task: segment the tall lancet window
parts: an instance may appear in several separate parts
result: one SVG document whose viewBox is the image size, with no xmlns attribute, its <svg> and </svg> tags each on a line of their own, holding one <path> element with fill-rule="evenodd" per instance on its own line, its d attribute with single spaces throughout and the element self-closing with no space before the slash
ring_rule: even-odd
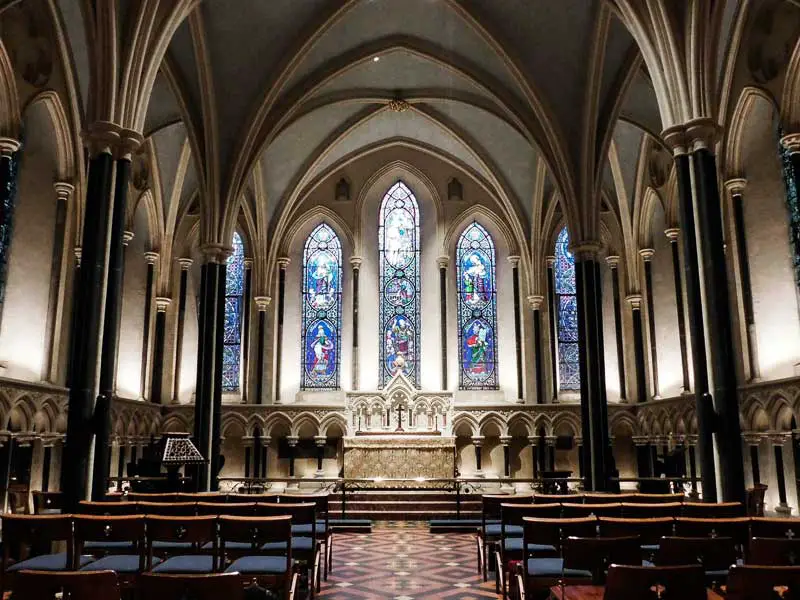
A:
<svg viewBox="0 0 800 600">
<path fill-rule="evenodd" d="M 456 249 L 460 362 L 460 388 L 467 390 L 498 389 L 497 369 L 496 320 L 495 247 L 490 235 L 478 222 L 472 222 L 461 235 Z"/>
<path fill-rule="evenodd" d="M 783 172 L 783 176 L 786 189 L 786 202 L 789 215 L 789 235 L 792 254 L 792 262 L 795 274 L 796 285 L 800 286 L 800 198 L 796 187 L 790 153 L 783 144 L 779 144 L 781 156 Z M 782 137 L 783 133 L 780 129 L 778 134 Z"/>
<path fill-rule="evenodd" d="M 303 360 L 301 377 L 303 389 L 339 389 L 342 306 L 342 252 L 340 240 L 329 225 L 322 223 L 312 231 L 305 243 L 303 265 L 302 317 Z"/>
<path fill-rule="evenodd" d="M 233 251 L 227 260 L 226 275 L 225 309 L 223 359 L 222 388 L 224 392 L 235 392 L 240 389 L 241 367 L 242 319 L 245 269 L 244 268 L 244 249 L 241 237 L 236 231 L 233 236 L 232 245 Z"/>
<path fill-rule="evenodd" d="M 382 387 L 398 373 L 404 373 L 419 387 L 420 264 L 419 224 L 420 220 L 418 204 L 412 192 L 402 181 L 398 181 L 387 192 L 382 202 L 379 219 L 380 289 L 380 383 Z"/>
<path fill-rule="evenodd" d="M 569 249 L 569 235 L 566 227 L 559 233 L 555 246 L 555 290 L 557 303 L 558 323 L 559 387 L 563 390 L 580 390 L 579 352 L 578 341 L 578 321 L 574 256 Z"/>
</svg>

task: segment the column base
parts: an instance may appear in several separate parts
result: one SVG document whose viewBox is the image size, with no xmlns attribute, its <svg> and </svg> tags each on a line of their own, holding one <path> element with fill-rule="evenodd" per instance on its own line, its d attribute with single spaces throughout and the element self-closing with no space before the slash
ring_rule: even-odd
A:
<svg viewBox="0 0 800 600">
<path fill-rule="evenodd" d="M 478 478 L 484 478 L 485 476 L 484 472 L 482 471 L 477 471 L 473 473 L 473 477 Z"/>
<path fill-rule="evenodd" d="M 299 489 L 300 485 L 300 481 L 291 481 L 293 482 L 288 482 L 285 489 L 290 489 L 295 490 Z"/>
<path fill-rule="evenodd" d="M 314 475 L 315 478 L 321 478 L 325 476 L 325 474 L 323 470 L 317 470 Z"/>
<path fill-rule="evenodd" d="M 775 512 L 782 516 L 790 516 L 793 509 L 785 503 L 781 503 L 775 507 Z"/>
</svg>

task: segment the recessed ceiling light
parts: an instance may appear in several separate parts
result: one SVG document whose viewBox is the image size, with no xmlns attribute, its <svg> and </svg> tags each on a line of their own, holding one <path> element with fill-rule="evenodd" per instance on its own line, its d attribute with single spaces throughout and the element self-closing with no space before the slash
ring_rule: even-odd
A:
<svg viewBox="0 0 800 600">
<path fill-rule="evenodd" d="M 374 58 L 373 56 L 373 62 L 377 62 L 381 59 L 380 58 L 379 56 L 375 56 Z"/>
</svg>

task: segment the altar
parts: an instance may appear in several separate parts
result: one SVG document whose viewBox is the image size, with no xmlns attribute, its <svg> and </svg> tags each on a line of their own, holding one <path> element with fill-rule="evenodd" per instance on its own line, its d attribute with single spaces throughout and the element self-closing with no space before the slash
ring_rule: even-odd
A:
<svg viewBox="0 0 800 600">
<path fill-rule="evenodd" d="M 385 435 L 355 436 L 343 438 L 343 456 L 344 477 L 349 478 L 415 479 L 420 478 L 432 479 L 453 478 L 455 474 L 456 458 L 455 437 L 399 435 Z"/>
</svg>

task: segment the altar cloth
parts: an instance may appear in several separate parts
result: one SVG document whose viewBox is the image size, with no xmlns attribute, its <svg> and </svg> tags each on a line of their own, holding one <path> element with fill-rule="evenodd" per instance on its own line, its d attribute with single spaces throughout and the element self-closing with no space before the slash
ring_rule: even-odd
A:
<svg viewBox="0 0 800 600">
<path fill-rule="evenodd" d="M 416 478 L 439 479 L 453 478 L 455 474 L 455 437 L 408 436 L 410 435 L 395 436 L 388 434 L 343 438 L 344 460 L 344 477 L 349 478 L 418 479 Z"/>
</svg>

